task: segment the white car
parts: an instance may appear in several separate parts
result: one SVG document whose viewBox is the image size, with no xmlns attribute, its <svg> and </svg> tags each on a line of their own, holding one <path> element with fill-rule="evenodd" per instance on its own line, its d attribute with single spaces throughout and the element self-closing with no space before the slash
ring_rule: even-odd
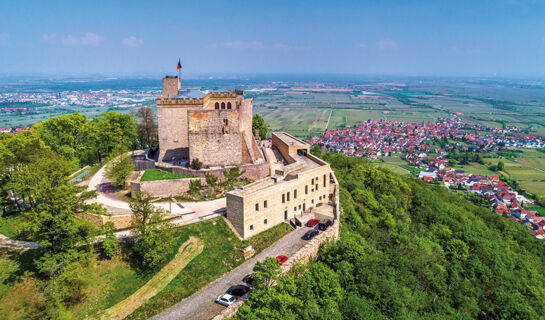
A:
<svg viewBox="0 0 545 320">
<path fill-rule="evenodd" d="M 216 299 L 215 302 L 224 306 L 229 306 L 236 301 L 236 297 L 233 296 L 229 294 L 223 294 Z"/>
</svg>

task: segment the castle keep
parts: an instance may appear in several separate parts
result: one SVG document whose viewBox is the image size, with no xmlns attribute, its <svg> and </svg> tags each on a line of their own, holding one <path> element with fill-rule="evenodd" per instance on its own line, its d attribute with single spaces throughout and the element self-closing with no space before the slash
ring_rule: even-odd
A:
<svg viewBox="0 0 545 320">
<path fill-rule="evenodd" d="M 258 163 L 264 161 L 252 132 L 252 125 L 253 103 L 252 99 L 245 99 L 243 91 L 239 90 L 216 92 L 181 90 L 179 77 L 167 77 L 163 78 L 163 96 L 156 100 L 158 113 L 159 140 L 160 150 L 158 161 L 182 164 L 186 164 L 195 159 L 199 160 L 205 167 L 224 166 L 238 166 L 244 164 Z"/>
</svg>

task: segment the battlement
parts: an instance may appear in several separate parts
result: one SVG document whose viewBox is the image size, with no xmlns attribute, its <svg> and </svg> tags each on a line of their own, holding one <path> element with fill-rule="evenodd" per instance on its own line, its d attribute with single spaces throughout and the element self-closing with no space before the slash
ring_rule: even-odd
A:
<svg viewBox="0 0 545 320">
<path fill-rule="evenodd" d="M 171 105 L 183 105 L 202 106 L 204 102 L 205 101 L 201 98 L 158 98 L 157 97 L 156 102 L 158 106 Z"/>
<path fill-rule="evenodd" d="M 240 90 L 233 90 L 235 91 L 227 92 L 212 92 L 207 94 L 207 97 L 210 98 L 236 98 L 237 96 L 237 91 L 242 91 Z"/>
</svg>

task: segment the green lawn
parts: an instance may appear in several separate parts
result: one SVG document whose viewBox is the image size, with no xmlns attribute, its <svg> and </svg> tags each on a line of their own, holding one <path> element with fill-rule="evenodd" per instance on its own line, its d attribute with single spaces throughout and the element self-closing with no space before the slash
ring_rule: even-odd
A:
<svg viewBox="0 0 545 320">
<path fill-rule="evenodd" d="M 169 261 L 173 258 L 179 246 L 192 236 L 202 239 L 205 245 L 203 252 L 190 262 L 164 289 L 134 312 L 128 319 L 145 319 L 171 306 L 205 286 L 227 272 L 244 262 L 241 249 L 251 244 L 259 252 L 292 230 L 288 225 L 282 224 L 244 241 L 239 240 L 233 233 L 222 218 L 214 219 L 178 228 L 175 232 L 176 243 L 171 252 Z M 100 312 L 126 299 L 152 278 L 156 272 L 142 271 L 131 257 L 127 246 L 111 260 L 102 260 L 97 253 L 85 273 L 88 284 L 88 290 L 85 300 L 68 307 L 72 319 L 95 319 L 100 317 Z M 45 281 L 35 275 L 33 263 L 35 253 L 31 250 L 24 252 L 0 249 L 0 314 L 2 319 L 19 319 L 40 318 L 40 310 L 43 306 Z"/>
<path fill-rule="evenodd" d="M 143 181 L 169 180 L 174 179 L 191 178 L 195 176 L 174 173 L 158 170 L 160 169 L 146 169 L 140 180 Z"/>
</svg>

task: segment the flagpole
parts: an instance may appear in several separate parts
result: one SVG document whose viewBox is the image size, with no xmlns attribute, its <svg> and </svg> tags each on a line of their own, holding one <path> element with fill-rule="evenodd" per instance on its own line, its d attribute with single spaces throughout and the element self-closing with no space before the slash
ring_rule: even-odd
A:
<svg viewBox="0 0 545 320">
<path fill-rule="evenodd" d="M 181 88 L 181 69 L 182 68 L 178 69 L 179 75 L 179 80 L 180 90 Z M 180 60 L 179 58 L 179 62 L 180 64 Z"/>
</svg>

